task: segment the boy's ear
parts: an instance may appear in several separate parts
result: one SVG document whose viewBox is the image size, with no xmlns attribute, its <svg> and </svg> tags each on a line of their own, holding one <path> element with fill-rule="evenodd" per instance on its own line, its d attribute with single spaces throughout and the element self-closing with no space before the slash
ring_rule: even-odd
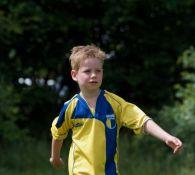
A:
<svg viewBox="0 0 195 175">
<path fill-rule="evenodd" d="M 75 70 L 71 70 L 71 75 L 73 80 L 76 81 L 77 81 L 77 71 Z"/>
</svg>

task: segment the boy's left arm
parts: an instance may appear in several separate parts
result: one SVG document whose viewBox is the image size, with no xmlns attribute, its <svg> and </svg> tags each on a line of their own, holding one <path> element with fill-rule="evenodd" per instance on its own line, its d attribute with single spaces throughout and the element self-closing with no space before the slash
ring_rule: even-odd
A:
<svg viewBox="0 0 195 175">
<path fill-rule="evenodd" d="M 173 149 L 173 153 L 176 154 L 182 147 L 182 143 L 178 138 L 171 135 L 165 131 L 152 120 L 148 120 L 148 122 L 147 120 L 144 127 L 144 131 L 149 134 L 165 142 L 166 144 L 167 145 Z"/>
</svg>

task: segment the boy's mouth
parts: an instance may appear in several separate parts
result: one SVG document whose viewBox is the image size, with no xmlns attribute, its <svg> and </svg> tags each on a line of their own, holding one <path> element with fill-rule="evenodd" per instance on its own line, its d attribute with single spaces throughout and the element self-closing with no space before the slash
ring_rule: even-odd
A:
<svg viewBox="0 0 195 175">
<path fill-rule="evenodd" d="M 96 81 L 91 81 L 88 83 L 95 84 L 99 82 Z"/>
</svg>

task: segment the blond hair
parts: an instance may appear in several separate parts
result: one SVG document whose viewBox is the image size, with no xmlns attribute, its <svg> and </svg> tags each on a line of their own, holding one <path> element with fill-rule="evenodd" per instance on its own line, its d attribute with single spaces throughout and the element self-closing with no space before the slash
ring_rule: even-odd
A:
<svg viewBox="0 0 195 175">
<path fill-rule="evenodd" d="M 102 62 L 103 63 L 105 59 L 106 55 L 104 51 L 103 51 L 98 47 L 94 45 L 88 45 L 84 46 L 76 46 L 72 48 L 70 58 L 69 57 L 71 65 L 71 66 L 73 70 L 78 70 L 80 66 L 80 62 L 88 58 L 96 58 L 101 60 Z"/>
</svg>

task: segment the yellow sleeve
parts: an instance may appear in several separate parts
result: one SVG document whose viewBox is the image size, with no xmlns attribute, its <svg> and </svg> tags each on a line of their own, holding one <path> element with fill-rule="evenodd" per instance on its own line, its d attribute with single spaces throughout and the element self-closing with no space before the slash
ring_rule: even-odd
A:
<svg viewBox="0 0 195 175">
<path fill-rule="evenodd" d="M 56 124 L 59 118 L 60 117 L 57 117 L 53 120 L 51 130 L 52 136 L 54 139 L 61 140 L 66 138 L 68 133 L 68 129 L 65 125 L 65 122 L 63 122 L 62 127 L 61 125 L 58 129 L 56 125 Z"/>
<path fill-rule="evenodd" d="M 54 119 L 52 123 L 51 132 L 53 138 L 59 140 L 65 139 L 67 137 L 69 129 L 73 128 L 72 127 L 71 117 L 74 110 L 74 108 L 76 103 L 74 100 L 72 103 L 68 104 L 67 108 L 64 110 L 66 111 L 64 111 L 62 116 L 59 116 Z"/>
<path fill-rule="evenodd" d="M 121 106 L 121 112 L 120 119 L 122 126 L 124 126 L 128 128 L 133 129 L 134 133 L 136 134 L 140 134 L 143 130 L 144 125 L 147 120 L 150 119 L 144 112 L 135 105 L 130 103 L 125 102 L 127 101 L 122 101 Z"/>
<path fill-rule="evenodd" d="M 126 102 L 125 100 L 118 96 L 114 94 L 107 91 L 106 92 L 106 97 L 109 102 L 113 108 L 116 115 L 119 126 L 119 127 L 124 126 L 133 130 L 135 134 L 140 134 L 140 133 L 145 130 L 142 130 L 146 121 L 149 119 L 150 119 L 144 112 L 135 105 L 131 103 Z"/>
</svg>

